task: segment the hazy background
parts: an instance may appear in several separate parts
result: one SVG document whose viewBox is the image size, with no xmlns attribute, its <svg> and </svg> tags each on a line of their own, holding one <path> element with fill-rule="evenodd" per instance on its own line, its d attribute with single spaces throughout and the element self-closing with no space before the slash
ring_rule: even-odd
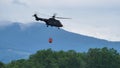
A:
<svg viewBox="0 0 120 68">
<path fill-rule="evenodd" d="M 0 0 L 0 21 L 3 21 L 4 23 L 1 23 L 0 22 L 0 26 L 6 25 L 11 23 L 6 23 L 5 24 L 5 21 L 16 22 L 20 22 L 25 24 L 33 22 L 35 22 L 34 18 L 31 16 L 35 13 L 38 13 L 40 17 L 43 17 L 48 18 L 53 15 L 55 13 L 57 13 L 58 16 L 67 17 L 73 18 L 69 20 L 61 20 L 62 24 L 64 24 L 63 30 L 64 29 L 73 32 L 86 35 L 95 37 L 105 39 L 111 41 L 120 41 L 120 5 L 120 0 Z M 50 16 L 46 16 L 49 15 L 51 15 Z"/>
</svg>

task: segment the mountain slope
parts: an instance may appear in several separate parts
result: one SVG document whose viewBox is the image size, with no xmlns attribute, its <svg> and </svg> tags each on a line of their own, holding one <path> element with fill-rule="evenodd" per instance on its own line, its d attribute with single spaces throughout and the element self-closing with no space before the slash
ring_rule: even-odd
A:
<svg viewBox="0 0 120 68">
<path fill-rule="evenodd" d="M 104 40 L 91 37 L 86 36 L 73 33 L 66 31 L 62 29 L 58 29 L 54 27 L 47 27 L 43 24 L 37 23 L 31 23 L 29 27 L 25 27 L 21 29 L 21 24 L 17 23 L 15 23 L 8 26 L 2 27 L 0 27 L 0 53 L 1 51 L 0 59 L 1 57 L 0 61 L 7 62 L 13 60 L 13 59 L 26 58 L 31 54 L 36 52 L 37 50 L 44 49 L 52 48 L 54 50 L 72 50 L 80 51 L 81 52 L 86 51 L 90 48 L 100 48 L 104 47 L 113 48 L 120 52 L 119 47 L 120 49 L 120 42 L 111 42 Z M 48 40 L 50 37 L 53 38 L 53 43 L 48 43 Z"/>
</svg>

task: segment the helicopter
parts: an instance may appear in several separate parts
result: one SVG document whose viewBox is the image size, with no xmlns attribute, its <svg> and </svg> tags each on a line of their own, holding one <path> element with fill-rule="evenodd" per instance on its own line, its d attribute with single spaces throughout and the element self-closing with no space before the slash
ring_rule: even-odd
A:
<svg viewBox="0 0 120 68">
<path fill-rule="evenodd" d="M 45 18 L 41 18 L 36 15 L 38 14 L 34 14 L 33 17 L 35 17 L 35 20 L 38 21 L 44 21 L 46 23 L 47 27 L 49 26 L 53 27 L 53 26 L 58 28 L 59 29 L 61 27 L 63 27 L 62 23 L 58 20 L 55 18 L 62 19 L 71 19 L 69 18 L 57 17 L 56 18 L 56 14 L 52 14 L 54 15 L 52 17 L 47 19 Z"/>
</svg>

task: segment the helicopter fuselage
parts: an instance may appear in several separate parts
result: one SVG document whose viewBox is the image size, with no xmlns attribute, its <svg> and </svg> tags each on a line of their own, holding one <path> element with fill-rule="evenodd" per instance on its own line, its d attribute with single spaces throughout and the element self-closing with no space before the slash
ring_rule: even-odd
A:
<svg viewBox="0 0 120 68">
<path fill-rule="evenodd" d="M 52 18 L 46 19 L 37 17 L 36 13 L 34 16 L 36 20 L 36 21 L 40 21 L 38 20 L 43 21 L 46 23 L 47 27 L 50 26 L 54 26 L 60 28 L 58 27 L 63 27 L 63 26 L 60 21 L 55 19 L 56 18 Z"/>
<path fill-rule="evenodd" d="M 60 21 L 53 18 L 48 18 L 50 19 L 45 20 L 47 26 L 49 26 L 50 24 L 50 26 L 63 27 L 63 26 Z"/>
</svg>

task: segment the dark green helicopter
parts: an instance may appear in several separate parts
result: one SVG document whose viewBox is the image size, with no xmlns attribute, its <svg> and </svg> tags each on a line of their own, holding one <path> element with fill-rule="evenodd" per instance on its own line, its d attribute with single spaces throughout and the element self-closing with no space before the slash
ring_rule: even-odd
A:
<svg viewBox="0 0 120 68">
<path fill-rule="evenodd" d="M 57 18 L 55 13 L 51 18 L 47 19 L 38 17 L 37 14 L 34 14 L 33 17 L 35 17 L 36 22 L 37 21 L 44 21 L 46 23 L 47 27 L 50 26 L 58 27 L 58 29 L 61 27 L 63 27 L 62 23 L 58 20 L 55 18 L 64 19 L 71 19 L 69 18 L 58 17 Z"/>
</svg>

